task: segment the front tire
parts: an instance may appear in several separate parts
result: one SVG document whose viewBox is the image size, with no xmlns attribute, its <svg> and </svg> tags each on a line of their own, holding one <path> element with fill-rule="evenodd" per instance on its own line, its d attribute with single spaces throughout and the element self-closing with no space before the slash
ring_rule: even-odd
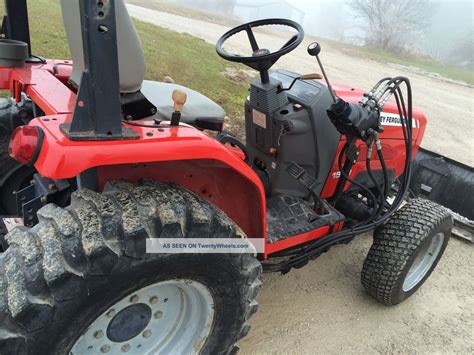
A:
<svg viewBox="0 0 474 355">
<path fill-rule="evenodd" d="M 49 204 L 38 212 L 40 223 L 31 229 L 17 228 L 6 236 L 11 247 L 0 257 L 0 354 L 65 354 L 142 353 L 151 352 L 172 353 L 175 348 L 181 352 L 228 353 L 236 348 L 235 343 L 249 332 L 247 321 L 257 310 L 256 296 L 260 286 L 261 265 L 252 254 L 145 254 L 145 238 L 243 238 L 243 233 L 227 216 L 194 194 L 179 187 L 148 181 L 137 186 L 126 183 L 107 184 L 103 194 L 81 189 L 73 194 L 71 205 L 64 209 Z M 177 326 L 167 327 L 168 321 Z M 180 327 L 184 321 L 188 326 Z"/>
<path fill-rule="evenodd" d="M 367 256 L 363 267 L 361 281 L 367 292 L 376 300 L 387 305 L 394 305 L 401 302 L 413 294 L 427 279 L 435 268 L 443 254 L 449 240 L 453 223 L 451 214 L 443 207 L 431 201 L 424 199 L 413 199 L 394 214 L 387 224 L 375 231 L 373 244 Z"/>
</svg>

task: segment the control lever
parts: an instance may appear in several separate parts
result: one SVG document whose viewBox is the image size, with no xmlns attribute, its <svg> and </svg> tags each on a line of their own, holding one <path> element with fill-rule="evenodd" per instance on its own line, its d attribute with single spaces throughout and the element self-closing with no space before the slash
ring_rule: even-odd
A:
<svg viewBox="0 0 474 355">
<path fill-rule="evenodd" d="M 174 111 L 172 114 L 170 126 L 179 126 L 181 115 L 183 109 L 187 99 L 187 95 L 185 92 L 178 90 L 174 90 L 172 94 L 172 99 L 174 103 Z"/>
<path fill-rule="evenodd" d="M 317 60 L 320 68 L 325 80 L 330 93 L 335 104 L 338 101 L 330 83 L 327 76 L 323 66 L 318 56 L 321 50 L 321 45 L 317 42 L 313 42 L 308 46 L 307 50 L 309 55 L 316 57 Z"/>
<path fill-rule="evenodd" d="M 313 42 L 307 48 L 308 54 L 316 58 L 320 67 L 330 93 L 334 102 L 327 111 L 329 117 L 339 132 L 349 137 L 356 137 L 364 140 L 368 140 L 367 132 L 369 129 L 380 130 L 378 123 L 378 115 L 370 107 L 349 103 L 341 99 L 336 97 L 322 64 L 318 56 L 321 50 L 321 46 L 317 42 Z"/>
<path fill-rule="evenodd" d="M 301 75 L 301 76 L 294 78 L 289 87 L 285 88 L 281 88 L 278 92 L 286 91 L 291 90 L 292 86 L 293 87 L 297 80 L 316 80 L 323 79 L 323 77 L 318 73 L 311 73 L 309 74 Z"/>
</svg>

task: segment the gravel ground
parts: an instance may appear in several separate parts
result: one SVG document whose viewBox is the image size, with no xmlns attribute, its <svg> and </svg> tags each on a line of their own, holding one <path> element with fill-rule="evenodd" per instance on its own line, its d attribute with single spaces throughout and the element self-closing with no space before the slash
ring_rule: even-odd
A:
<svg viewBox="0 0 474 355">
<path fill-rule="evenodd" d="M 337 246 L 303 268 L 284 275 L 266 273 L 263 278 L 263 288 L 258 300 L 261 307 L 251 322 L 252 328 L 249 334 L 241 343 L 242 354 L 291 353 L 345 354 L 352 353 L 375 354 L 379 353 L 420 354 L 448 353 L 469 354 L 474 353 L 474 246 L 453 238 L 440 262 L 430 278 L 412 297 L 397 306 L 389 307 L 377 303 L 366 294 L 360 282 L 360 274 L 364 259 L 371 244 L 371 235 L 364 235 L 359 237 L 347 246 Z"/>
<path fill-rule="evenodd" d="M 378 304 L 366 295 L 360 283 L 360 273 L 365 256 L 371 244 L 371 235 L 363 235 L 347 246 L 337 246 L 303 268 L 284 275 L 268 274 L 263 276 L 263 289 L 259 297 L 260 311 L 252 318 L 252 332 L 240 343 L 242 354 L 281 353 L 318 353 L 322 354 L 343 353 L 425 353 L 458 353 L 463 354 L 474 353 L 474 247 L 453 238 L 436 270 L 422 288 L 412 297 L 398 306 L 388 307 Z M 474 92 L 472 87 L 421 74 L 409 68 L 379 63 L 342 53 L 338 47 L 323 42 L 322 60 L 331 79 L 335 82 L 345 83 L 368 89 L 381 77 L 398 74 L 409 76 L 413 84 L 415 105 L 427 115 L 429 122 L 423 146 L 468 164 L 474 165 L 474 140 L 471 135 L 474 128 Z M 130 14 L 138 19 L 180 32 L 186 32 L 212 43 L 229 28 L 222 26 L 129 5 Z M 301 72 L 313 72 L 318 70 L 315 61 L 305 53 L 308 40 L 293 52 L 279 61 L 278 66 Z M 266 31 L 258 34 L 258 39 L 276 46 L 283 43 L 279 32 L 270 33 Z M 236 39 L 233 45 L 237 51 L 246 48 L 246 38 Z"/>
</svg>

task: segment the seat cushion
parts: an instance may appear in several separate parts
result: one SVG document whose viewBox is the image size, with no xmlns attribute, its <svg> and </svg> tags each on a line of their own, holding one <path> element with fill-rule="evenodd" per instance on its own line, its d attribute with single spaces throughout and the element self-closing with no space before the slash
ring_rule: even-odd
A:
<svg viewBox="0 0 474 355">
<path fill-rule="evenodd" d="M 195 91 L 180 85 L 169 83 L 150 81 L 145 80 L 142 85 L 141 91 L 146 98 L 157 108 L 158 112 L 157 116 L 170 121 L 174 109 L 174 105 L 172 99 L 172 94 L 174 90 L 181 90 L 187 94 L 187 100 L 182 113 L 181 121 L 190 125 L 194 125 L 197 118 L 205 118 L 209 117 L 218 118 L 224 118 L 225 112 L 222 107 L 207 97 Z"/>
</svg>

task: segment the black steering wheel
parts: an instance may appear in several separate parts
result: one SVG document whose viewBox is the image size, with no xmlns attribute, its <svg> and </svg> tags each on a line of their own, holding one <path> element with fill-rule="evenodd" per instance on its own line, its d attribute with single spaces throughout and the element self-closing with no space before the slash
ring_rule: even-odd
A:
<svg viewBox="0 0 474 355">
<path fill-rule="evenodd" d="M 227 32 L 218 39 L 216 46 L 216 50 L 219 56 L 227 60 L 234 62 L 242 63 L 249 66 L 254 69 L 258 70 L 261 74 L 262 82 L 268 82 L 268 69 L 282 56 L 294 50 L 304 39 L 304 31 L 301 25 L 291 20 L 285 19 L 264 19 L 251 22 L 235 27 Z M 265 26 L 268 25 L 279 25 L 291 27 L 297 31 L 280 49 L 272 53 L 268 49 L 260 48 L 256 40 L 253 32 L 253 28 Z M 231 37 L 243 31 L 246 32 L 252 48 L 253 53 L 251 57 L 246 57 L 226 52 L 222 48 L 225 42 Z"/>
</svg>

